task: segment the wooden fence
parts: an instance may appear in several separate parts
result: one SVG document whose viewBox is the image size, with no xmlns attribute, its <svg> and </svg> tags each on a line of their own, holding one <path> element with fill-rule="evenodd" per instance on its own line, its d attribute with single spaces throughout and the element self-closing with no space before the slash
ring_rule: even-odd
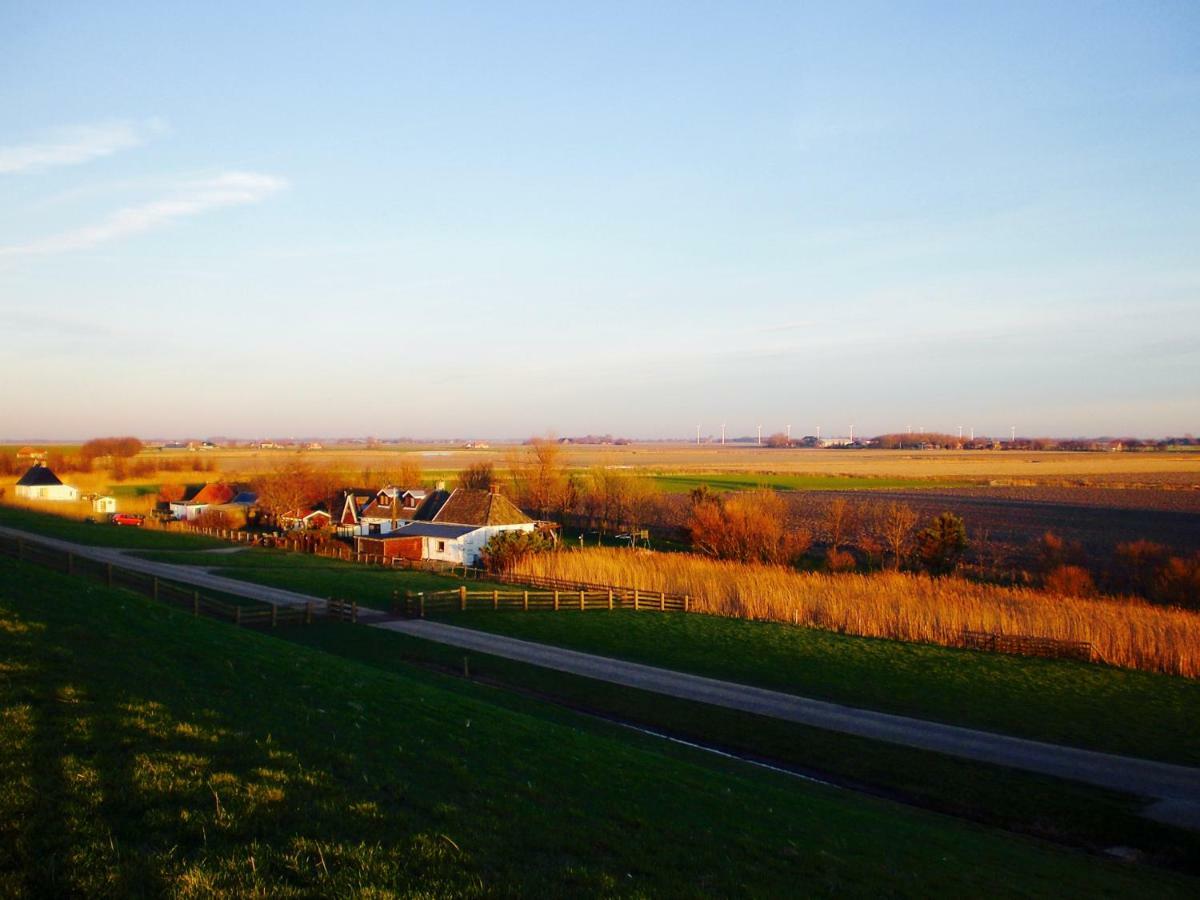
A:
<svg viewBox="0 0 1200 900">
<path fill-rule="evenodd" d="M 402 601 L 398 593 L 392 602 L 393 613 L 410 617 L 423 617 L 427 614 L 475 609 L 535 611 L 540 610 L 614 610 L 621 609 L 688 612 L 692 609 L 688 595 L 671 595 L 665 593 L 606 587 L 579 587 L 569 590 L 554 589 L 550 590 L 473 590 L 461 585 L 458 589 L 417 593 L 405 592 Z"/>
<path fill-rule="evenodd" d="M 102 582 L 109 587 L 131 590 L 155 600 L 191 611 L 194 616 L 202 615 L 249 627 L 273 627 L 286 624 L 310 624 L 321 607 L 314 601 L 304 607 L 280 605 L 256 600 L 246 605 L 232 603 L 212 596 L 199 589 L 177 584 L 159 577 L 111 563 L 97 561 L 33 541 L 0 535 L 0 553 L 8 556 L 56 570 L 68 575 L 89 578 Z M 323 611 L 326 616 L 332 615 L 327 603 Z"/>
<path fill-rule="evenodd" d="M 963 646 L 972 649 L 1009 654 L 1090 661 L 1094 658 L 1093 648 L 1090 642 L 1061 639 L 1037 636 L 1004 634 L 964 630 L 962 634 Z"/>
</svg>

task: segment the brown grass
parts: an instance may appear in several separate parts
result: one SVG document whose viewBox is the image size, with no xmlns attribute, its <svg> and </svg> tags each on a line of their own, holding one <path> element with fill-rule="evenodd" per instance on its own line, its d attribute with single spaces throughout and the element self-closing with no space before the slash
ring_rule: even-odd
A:
<svg viewBox="0 0 1200 900">
<path fill-rule="evenodd" d="M 849 634 L 959 646 L 963 629 L 1091 642 L 1101 659 L 1112 665 L 1194 677 L 1200 676 L 1200 614 L 1123 599 L 1087 599 L 1040 591 L 981 584 L 954 577 L 939 579 L 905 573 L 830 575 L 798 572 L 779 566 L 722 562 L 686 554 L 632 553 L 628 550 L 596 548 L 532 556 L 518 566 L 519 573 L 691 595 L 693 610 L 720 615 L 783 622 Z"/>
</svg>

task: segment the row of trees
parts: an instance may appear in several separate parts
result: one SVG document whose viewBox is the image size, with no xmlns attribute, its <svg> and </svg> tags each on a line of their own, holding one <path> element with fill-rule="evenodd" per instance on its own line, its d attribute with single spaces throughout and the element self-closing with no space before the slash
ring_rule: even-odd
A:
<svg viewBox="0 0 1200 900">
<path fill-rule="evenodd" d="M 1200 609 L 1200 551 L 1189 555 L 1175 553 L 1165 545 L 1145 539 L 1118 543 L 1109 557 L 1103 560 L 1093 560 L 1080 544 L 1048 531 L 1039 540 L 1035 549 L 1041 582 L 1047 589 L 1073 596 L 1093 596 L 1099 593 L 1135 595 L 1156 603 Z"/>
<path fill-rule="evenodd" d="M 131 436 L 115 437 L 93 438 L 84 443 L 80 449 L 79 454 L 83 459 L 92 460 L 108 457 L 115 459 L 128 459 L 134 457 L 144 449 L 144 445 L 140 439 Z"/>
<path fill-rule="evenodd" d="M 864 508 L 839 498 L 829 504 L 817 529 L 790 523 L 787 506 L 777 493 L 767 490 L 733 494 L 718 498 L 702 488 L 692 492 L 692 508 L 686 527 L 694 550 L 719 559 L 789 564 L 811 555 L 815 542 L 823 543 L 826 566 L 833 571 L 848 571 L 859 567 L 858 551 L 870 568 L 887 560 L 894 569 L 911 566 L 936 574 L 947 574 L 957 568 L 968 546 L 963 520 L 949 511 L 936 516 L 920 530 L 917 513 L 904 503 L 872 504 Z"/>
</svg>

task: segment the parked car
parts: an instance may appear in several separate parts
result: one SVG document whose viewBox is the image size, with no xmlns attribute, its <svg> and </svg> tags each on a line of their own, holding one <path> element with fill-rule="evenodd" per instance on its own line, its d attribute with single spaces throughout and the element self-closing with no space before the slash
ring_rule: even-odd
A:
<svg viewBox="0 0 1200 900">
<path fill-rule="evenodd" d="M 133 526 L 140 527 L 144 525 L 144 516 L 136 514 L 124 513 L 114 513 L 110 520 L 112 524 L 120 526 Z"/>
</svg>

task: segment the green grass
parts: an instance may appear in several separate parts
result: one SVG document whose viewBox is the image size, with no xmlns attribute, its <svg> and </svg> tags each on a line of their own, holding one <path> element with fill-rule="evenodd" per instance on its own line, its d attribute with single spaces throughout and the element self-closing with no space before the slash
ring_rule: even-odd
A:
<svg viewBox="0 0 1200 900">
<path fill-rule="evenodd" d="M 458 894 L 581 895 L 988 894 L 1078 896 L 1195 896 L 1196 880 L 1100 861 L 889 804 L 805 784 L 573 719 L 541 704 L 501 707 L 486 687 L 450 691 L 427 673 L 373 667 L 185 615 L 140 599 L 3 559 L 0 578 L 0 868 L 10 895 L 267 895 Z"/>
<path fill-rule="evenodd" d="M 869 490 L 897 490 L 947 488 L 971 486 L 972 482 L 958 479 L 848 476 L 808 474 L 755 473 L 671 474 L 646 475 L 666 493 L 687 493 L 703 484 L 714 491 L 741 491 L 763 488 L 791 491 Z"/>
<path fill-rule="evenodd" d="M 197 565 L 215 569 L 222 575 L 254 583 L 283 588 L 320 597 L 336 597 L 356 600 L 362 605 L 379 609 L 389 609 L 394 591 L 430 592 L 457 589 L 463 580 L 428 572 L 400 569 L 386 569 L 310 555 L 263 548 L 251 548 L 231 554 L 172 552 L 140 553 L 143 558 L 184 565 Z M 472 590 L 495 589 L 512 590 L 511 586 L 472 580 L 468 585 Z"/>
<path fill-rule="evenodd" d="M 107 488 L 107 493 L 118 498 L 124 497 L 131 498 L 135 498 L 158 493 L 161 488 L 161 484 L 110 484 Z"/>
<path fill-rule="evenodd" d="M 405 671 L 411 662 L 461 676 L 464 655 L 468 658 L 471 678 L 517 690 L 522 693 L 726 750 L 817 773 L 821 778 L 848 782 L 925 808 L 1099 852 L 1113 846 L 1134 847 L 1158 864 L 1200 874 L 1200 833 L 1158 824 L 1141 816 L 1146 800 L 1064 781 L 668 697 L 452 647 L 394 632 L 333 624 L 324 628 L 289 628 L 280 632 L 294 641 L 386 670 Z M 521 707 L 524 699 L 500 694 L 494 702 Z"/>
<path fill-rule="evenodd" d="M 1200 681 L 1070 661 L 1019 657 L 844 635 L 777 624 L 694 614 L 621 611 L 537 612 L 472 610 L 444 614 L 447 622 L 517 637 L 862 707 L 1111 752 L 1200 765 Z"/>
<path fill-rule="evenodd" d="M 102 523 L 91 524 L 51 514 L 16 507 L 0 506 L 0 524 L 86 545 L 136 549 L 184 550 L 221 548 L 229 544 L 203 536 Z"/>
</svg>

